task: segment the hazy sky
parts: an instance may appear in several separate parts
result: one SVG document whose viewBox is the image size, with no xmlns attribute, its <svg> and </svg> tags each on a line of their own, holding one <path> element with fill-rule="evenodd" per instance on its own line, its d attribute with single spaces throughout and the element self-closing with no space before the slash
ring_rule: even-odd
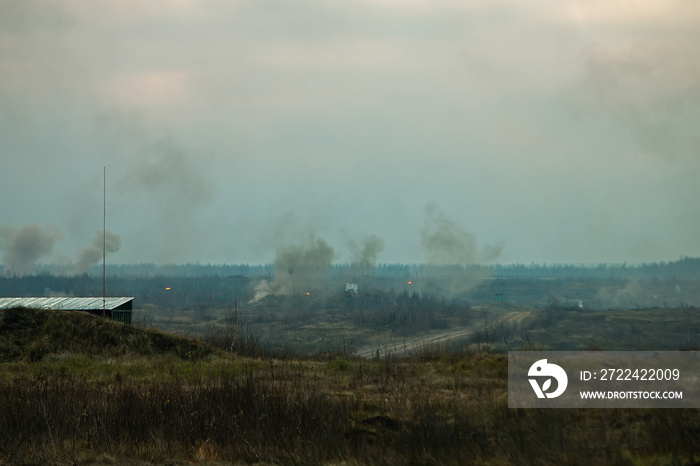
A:
<svg viewBox="0 0 700 466">
<path fill-rule="evenodd" d="M 118 0 L 0 0 L 0 242 L 6 264 L 17 250 L 29 253 L 32 261 L 77 263 L 98 242 L 102 223 L 102 174 L 107 166 L 107 229 L 117 245 L 108 260 L 118 262 L 270 263 L 282 246 L 322 241 L 334 249 L 334 262 L 349 262 L 361 244 L 371 248 L 378 262 L 420 262 L 433 260 L 520 262 L 645 262 L 700 255 L 700 2 L 693 0 L 501 0 L 246 0 Z M 427 249 L 442 227 L 457 233 L 446 239 L 466 243 L 468 252 L 443 256 Z"/>
</svg>

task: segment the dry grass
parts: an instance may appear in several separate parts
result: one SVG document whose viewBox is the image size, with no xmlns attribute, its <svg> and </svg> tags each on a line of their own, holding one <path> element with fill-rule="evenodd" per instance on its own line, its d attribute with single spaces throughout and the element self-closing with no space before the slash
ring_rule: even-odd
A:
<svg viewBox="0 0 700 466">
<path fill-rule="evenodd" d="M 18 360 L 39 361 L 51 354 L 70 352 L 115 356 L 130 354 L 146 355 L 173 354 L 185 359 L 198 359 L 212 352 L 211 348 L 197 341 L 150 329 L 146 330 L 118 323 L 83 312 L 71 311 L 50 311 L 18 308 L 0 311 L 0 362 L 14 361 Z"/>
<path fill-rule="evenodd" d="M 374 361 L 335 359 L 324 361 L 238 359 L 214 356 L 195 364 L 178 358 L 154 357 L 134 361 L 119 358 L 108 361 L 83 357 L 82 364 L 93 369 L 80 371 L 47 370 L 66 361 L 61 356 L 44 362 L 44 370 L 38 372 L 30 362 L 3 367 L 13 375 L 0 382 L 0 431 L 0 461 L 11 463 L 119 463 L 220 462 L 260 464 L 637 464 L 691 464 L 700 445 L 700 419 L 693 410 L 515 410 L 507 408 L 506 384 L 507 362 L 504 355 L 471 354 L 425 362 L 393 358 Z M 132 377 L 128 372 L 140 364 L 150 375 Z"/>
<path fill-rule="evenodd" d="M 48 464 L 166 464 L 180 463 L 229 464 L 438 464 L 451 465 L 550 464 L 673 465 L 695 464 L 700 446 L 700 418 L 695 410 L 516 410 L 507 408 L 507 358 L 503 354 L 465 353 L 458 355 L 438 352 L 433 348 L 407 358 L 389 357 L 373 360 L 352 359 L 335 354 L 324 358 L 288 359 L 242 357 L 222 352 L 192 353 L 186 358 L 178 345 L 162 351 L 130 350 L 121 343 L 100 353 L 72 350 L 50 352 L 37 360 L 27 356 L 0 365 L 0 462 Z M 1 341 L 10 342 L 34 333 L 30 326 L 0 332 Z M 132 341 L 146 337 L 133 334 Z"/>
</svg>

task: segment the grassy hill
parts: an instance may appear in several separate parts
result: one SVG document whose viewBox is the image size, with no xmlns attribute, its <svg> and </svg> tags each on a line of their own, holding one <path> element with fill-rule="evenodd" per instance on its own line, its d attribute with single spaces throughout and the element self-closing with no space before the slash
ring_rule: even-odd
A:
<svg viewBox="0 0 700 466">
<path fill-rule="evenodd" d="M 6 362 L 23 360 L 33 362 L 38 361 L 51 354 L 68 353 L 105 356 L 138 355 L 149 355 L 171 353 L 186 359 L 201 358 L 211 353 L 211 349 L 197 341 L 150 329 L 142 329 L 77 311 L 58 311 L 15 308 L 0 311 L 0 362 Z"/>
</svg>

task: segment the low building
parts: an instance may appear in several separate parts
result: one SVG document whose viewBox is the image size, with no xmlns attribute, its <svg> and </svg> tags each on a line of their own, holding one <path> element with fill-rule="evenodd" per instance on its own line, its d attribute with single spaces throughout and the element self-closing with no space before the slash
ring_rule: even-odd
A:
<svg viewBox="0 0 700 466">
<path fill-rule="evenodd" d="M 104 316 L 112 320 L 118 321 L 131 326 L 134 297 L 37 297 L 15 298 L 7 297 L 5 298 L 0 298 L 0 309 L 22 308 L 33 309 L 83 311 L 98 316 Z"/>
<path fill-rule="evenodd" d="M 359 288 L 358 285 L 359 284 L 346 283 L 346 287 L 345 291 L 348 292 L 352 291 L 356 293 L 358 293 Z"/>
</svg>

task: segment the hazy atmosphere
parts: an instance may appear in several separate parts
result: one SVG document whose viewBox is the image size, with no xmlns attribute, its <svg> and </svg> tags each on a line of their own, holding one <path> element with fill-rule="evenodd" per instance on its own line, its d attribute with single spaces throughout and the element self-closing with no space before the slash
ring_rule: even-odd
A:
<svg viewBox="0 0 700 466">
<path fill-rule="evenodd" d="M 694 0 L 552 1 L 303 0 L 299 1 L 174 1 L 0 0 L 0 260 L 10 273 L 29 274 L 37 263 L 60 262 L 79 271 L 102 258 L 103 166 L 106 170 L 107 244 L 108 262 L 274 263 L 279 256 L 307 257 L 311 263 L 381 263 L 648 262 L 700 255 L 700 58 L 700 3 Z"/>
</svg>

